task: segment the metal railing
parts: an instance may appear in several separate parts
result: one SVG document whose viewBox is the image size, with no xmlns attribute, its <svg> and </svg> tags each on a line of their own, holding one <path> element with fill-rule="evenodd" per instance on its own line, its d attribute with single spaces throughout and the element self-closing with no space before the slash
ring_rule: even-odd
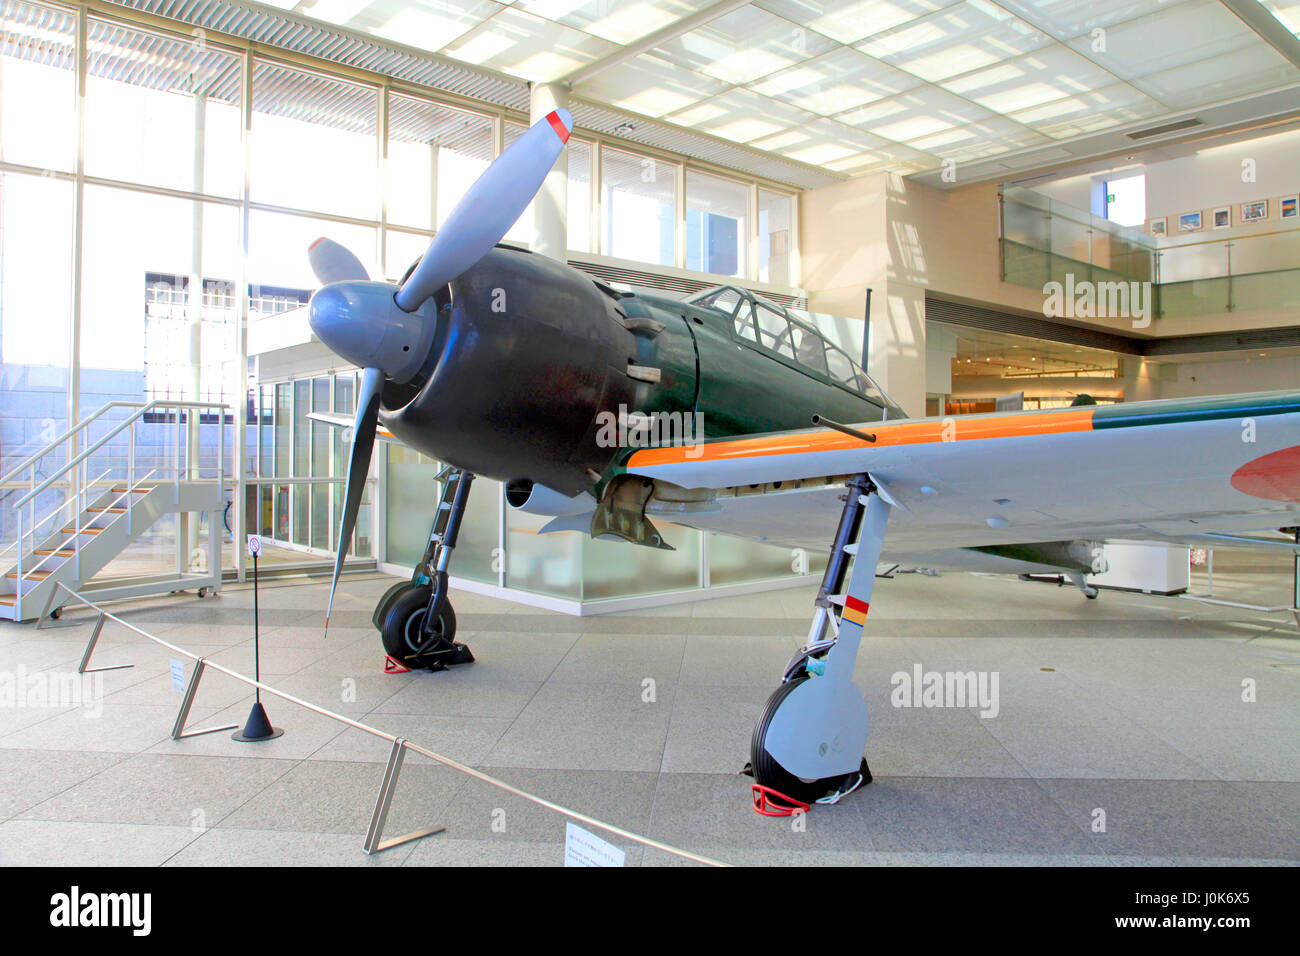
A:
<svg viewBox="0 0 1300 956">
<path fill-rule="evenodd" d="M 218 403 L 175 400 L 156 400 L 148 402 L 120 401 L 109 402 L 23 460 L 0 477 L 0 487 L 13 486 L 26 491 L 12 505 L 16 528 L 14 540 L 0 552 L 0 562 L 13 561 L 19 602 L 25 580 L 36 567 L 24 567 L 44 537 L 67 534 L 51 548 L 56 552 L 71 550 L 79 580 L 83 534 L 98 516 L 88 518 L 87 511 L 95 494 L 124 483 L 127 490 L 114 501 L 125 500 L 126 521 L 132 522 L 131 497 L 158 474 L 161 459 L 141 477 L 137 477 L 138 426 L 150 415 L 162 419 L 148 423 L 168 440 L 156 448 L 169 457 L 170 480 L 178 491 L 182 481 L 212 481 L 225 486 L 225 418 L 231 407 Z M 203 413 L 216 413 L 217 438 L 212 477 L 204 477 L 199 428 Z M 62 493 L 62 502 L 38 519 L 37 502 L 47 492 Z M 125 419 L 113 425 L 108 417 L 114 410 L 131 411 Z M 39 477 L 45 464 L 67 458 L 46 477 Z M 110 444 L 124 435 L 125 453 L 114 454 Z M 103 435 L 93 438 L 90 429 L 97 424 L 109 426 Z M 89 477 L 92 460 L 97 470 L 107 464 L 93 479 Z M 49 558 L 48 554 L 35 561 L 37 568 Z"/>
<path fill-rule="evenodd" d="M 248 686 L 369 735 L 390 742 L 391 748 L 363 847 L 364 853 L 373 854 L 444 831 L 444 827 L 428 827 L 387 840 L 382 837 L 405 755 L 408 750 L 566 817 L 624 839 L 689 860 L 711 866 L 727 866 L 723 862 L 646 837 L 597 819 L 521 789 L 404 738 L 368 725 L 310 702 L 200 656 L 151 634 L 111 613 L 59 582 L 37 623 L 37 628 L 42 627 L 59 588 L 98 615 L 77 670 L 78 675 L 135 667 L 130 663 L 91 668 L 89 664 L 105 624 L 111 621 L 156 644 L 193 662 L 194 666 L 171 731 L 171 740 L 178 740 L 237 728 L 232 724 L 187 731 L 186 724 L 204 672 L 209 668 Z"/>
<path fill-rule="evenodd" d="M 1185 233 L 1173 232 L 1159 240 L 1138 227 L 1124 227 L 1030 189 L 1006 186 L 999 197 L 1002 278 L 1006 282 L 1037 289 L 1053 281 L 1065 283 L 1067 275 L 1094 282 L 1151 282 L 1155 316 L 1164 318 L 1232 312 L 1247 309 L 1300 308 L 1300 228 L 1276 228 L 1246 233 L 1231 230 L 1218 238 L 1201 230 Z"/>
</svg>

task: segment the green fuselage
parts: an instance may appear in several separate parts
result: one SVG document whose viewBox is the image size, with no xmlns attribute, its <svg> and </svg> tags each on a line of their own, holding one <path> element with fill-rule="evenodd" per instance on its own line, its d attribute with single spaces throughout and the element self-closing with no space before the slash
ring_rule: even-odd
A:
<svg viewBox="0 0 1300 956">
<path fill-rule="evenodd" d="M 860 423 L 905 417 L 902 411 L 877 394 L 834 381 L 828 373 L 800 363 L 796 359 L 736 333 L 736 318 L 718 310 L 660 296 L 637 294 L 620 300 L 629 319 L 662 323 L 663 331 L 637 333 L 637 365 L 660 369 L 660 383 L 640 385 L 635 411 L 648 415 L 667 413 L 695 413 L 705 439 L 810 427 L 813 414 L 844 423 Z"/>
</svg>

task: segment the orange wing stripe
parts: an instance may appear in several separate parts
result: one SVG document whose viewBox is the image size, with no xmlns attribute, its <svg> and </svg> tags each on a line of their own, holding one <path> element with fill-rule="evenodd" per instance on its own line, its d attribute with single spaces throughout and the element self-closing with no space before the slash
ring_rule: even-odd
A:
<svg viewBox="0 0 1300 956">
<path fill-rule="evenodd" d="M 872 447 L 1067 433 L 1092 430 L 1093 407 L 1037 414 L 978 417 L 974 416 L 915 422 L 868 424 L 877 439 Z M 627 468 L 641 468 L 686 462 L 717 461 L 791 454 L 846 450 L 864 447 L 860 440 L 834 430 L 826 430 L 712 442 L 704 445 L 702 456 L 699 448 L 670 447 L 639 450 L 630 458 Z"/>
</svg>

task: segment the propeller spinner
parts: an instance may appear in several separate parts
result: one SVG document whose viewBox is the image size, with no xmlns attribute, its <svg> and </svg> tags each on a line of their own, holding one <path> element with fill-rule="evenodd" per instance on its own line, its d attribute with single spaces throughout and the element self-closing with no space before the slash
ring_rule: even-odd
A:
<svg viewBox="0 0 1300 956">
<path fill-rule="evenodd" d="M 533 199 L 568 140 L 574 124 L 569 110 L 558 109 L 540 120 L 510 146 L 488 167 L 456 206 L 417 265 L 400 287 L 369 280 L 362 264 L 351 252 L 331 240 L 320 238 L 308 249 L 312 268 L 323 287 L 313 295 L 309 305 L 309 322 L 314 333 L 335 353 L 363 369 L 354 425 L 343 514 L 325 624 L 326 633 L 339 577 L 353 533 L 372 454 L 382 390 L 387 380 L 405 384 L 418 374 L 432 346 L 436 317 L 435 293 L 472 267 L 505 236 Z"/>
</svg>

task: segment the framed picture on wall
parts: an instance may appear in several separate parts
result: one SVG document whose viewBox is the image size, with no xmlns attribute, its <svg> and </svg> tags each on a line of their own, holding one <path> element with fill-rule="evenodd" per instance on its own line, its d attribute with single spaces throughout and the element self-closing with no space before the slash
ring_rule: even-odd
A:
<svg viewBox="0 0 1300 956">
<path fill-rule="evenodd" d="M 1280 204 L 1280 217 L 1283 219 L 1300 217 L 1300 197 L 1294 196 L 1282 197 L 1279 202 Z"/>
<path fill-rule="evenodd" d="M 1266 200 L 1243 203 L 1241 207 L 1241 216 L 1242 222 L 1251 222 L 1263 220 L 1268 217 L 1268 200 Z"/>
<path fill-rule="evenodd" d="M 1231 207 L 1220 207 L 1212 210 L 1212 228 L 1216 230 L 1228 228 L 1231 226 Z"/>
<path fill-rule="evenodd" d="M 1193 232 L 1202 230 L 1202 211 L 1183 213 L 1179 217 L 1179 232 Z"/>
<path fill-rule="evenodd" d="M 1167 217 L 1160 217 L 1162 218 L 1150 220 L 1148 226 L 1149 234 L 1153 236 L 1162 237 L 1167 235 Z"/>
</svg>

